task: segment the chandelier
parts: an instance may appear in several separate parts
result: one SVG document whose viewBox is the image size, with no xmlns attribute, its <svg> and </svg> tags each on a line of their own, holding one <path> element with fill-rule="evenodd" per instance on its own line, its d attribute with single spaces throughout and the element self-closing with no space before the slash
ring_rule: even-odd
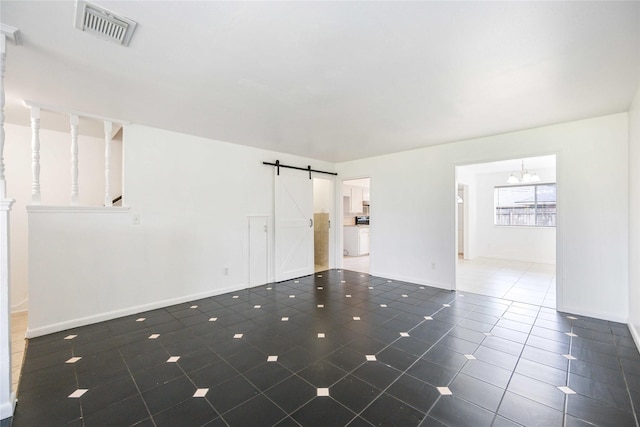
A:
<svg viewBox="0 0 640 427">
<path fill-rule="evenodd" d="M 534 172 L 529 172 L 529 170 L 525 169 L 524 165 L 524 161 L 522 161 L 521 172 L 512 172 L 508 178 L 506 183 L 513 184 L 539 182 L 541 178 Z"/>
</svg>

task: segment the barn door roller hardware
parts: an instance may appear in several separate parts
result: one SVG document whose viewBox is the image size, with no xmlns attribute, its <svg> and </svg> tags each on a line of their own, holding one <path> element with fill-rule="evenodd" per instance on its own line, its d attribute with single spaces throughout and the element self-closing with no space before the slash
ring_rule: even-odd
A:
<svg viewBox="0 0 640 427">
<path fill-rule="evenodd" d="M 306 171 L 309 173 L 309 179 L 312 179 L 311 172 L 326 174 L 330 175 L 337 176 L 338 174 L 334 172 L 330 172 L 312 169 L 310 165 L 305 168 L 301 167 L 291 166 L 282 164 L 277 159 L 275 163 L 267 162 L 263 162 L 264 165 L 276 166 L 277 170 L 277 175 L 281 174 L 280 173 L 280 168 L 285 168 Z"/>
</svg>

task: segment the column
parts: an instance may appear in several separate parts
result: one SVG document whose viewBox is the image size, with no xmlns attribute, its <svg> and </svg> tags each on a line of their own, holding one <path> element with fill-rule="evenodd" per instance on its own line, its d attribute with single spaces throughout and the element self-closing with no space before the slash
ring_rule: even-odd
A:
<svg viewBox="0 0 640 427">
<path fill-rule="evenodd" d="M 4 123 L 4 112 L 5 102 L 4 81 L 6 52 L 6 39 L 3 33 L 0 36 L 0 82 L 1 86 L 0 91 L 0 199 L 3 199 L 6 195 L 6 185 L 5 172 L 4 159 L 3 155 L 5 138 Z"/>
<path fill-rule="evenodd" d="M 71 206 L 77 206 L 79 201 L 78 180 L 78 133 L 79 117 L 76 115 L 71 115 L 70 118 L 71 146 Z"/>
<path fill-rule="evenodd" d="M 10 212 L 13 200 L 0 197 L 0 297 L 0 407 L 0 419 L 6 418 L 12 415 L 15 402 L 15 394 L 12 389 L 11 337 L 11 318 L 10 295 L 9 254 L 9 222 Z"/>
<path fill-rule="evenodd" d="M 110 171 L 111 151 L 111 147 L 112 133 L 113 127 L 112 122 L 108 121 L 104 121 L 105 152 L 105 197 L 104 202 L 105 206 L 112 206 L 112 198 L 110 184 Z"/>
<path fill-rule="evenodd" d="M 12 389 L 11 337 L 10 297 L 9 230 L 9 222 L 10 212 L 13 200 L 7 198 L 4 159 L 3 155 L 5 138 L 4 123 L 5 92 L 4 82 L 6 51 L 6 38 L 8 37 L 18 44 L 18 30 L 0 23 L 1 30 L 0 39 L 0 420 L 12 416 L 16 399 Z"/>
<path fill-rule="evenodd" d="M 30 107 L 31 115 L 31 122 L 32 138 L 31 142 L 32 156 L 32 194 L 31 203 L 35 205 L 39 205 L 41 201 L 40 184 L 40 142 L 39 138 L 40 122 L 40 108 L 36 107 Z"/>
</svg>

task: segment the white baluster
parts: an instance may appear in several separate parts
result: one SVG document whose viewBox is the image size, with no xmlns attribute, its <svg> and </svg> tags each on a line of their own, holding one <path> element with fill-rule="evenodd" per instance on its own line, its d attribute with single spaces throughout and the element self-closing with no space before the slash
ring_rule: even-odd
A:
<svg viewBox="0 0 640 427">
<path fill-rule="evenodd" d="M 113 127 L 112 122 L 106 120 L 104 123 L 105 149 L 105 201 L 104 199 L 105 206 L 112 206 L 112 200 L 110 184 L 110 172 L 111 150 L 112 131 Z"/>
<path fill-rule="evenodd" d="M 78 133 L 79 117 L 76 115 L 70 115 L 71 147 L 71 205 L 74 206 L 78 205 L 79 198 L 78 183 Z"/>
<path fill-rule="evenodd" d="M 31 203 L 35 205 L 39 205 L 41 201 L 40 184 L 40 142 L 39 138 L 40 120 L 40 108 L 36 107 L 31 107 L 31 119 L 32 139 L 31 143 L 32 155 L 32 192 Z"/>
</svg>

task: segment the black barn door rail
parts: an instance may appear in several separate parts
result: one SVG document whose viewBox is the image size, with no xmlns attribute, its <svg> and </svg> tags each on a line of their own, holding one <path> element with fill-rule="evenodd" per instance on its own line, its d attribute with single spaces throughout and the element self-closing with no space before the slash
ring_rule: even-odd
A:
<svg viewBox="0 0 640 427">
<path fill-rule="evenodd" d="M 277 159 L 275 163 L 267 162 L 263 162 L 264 165 L 276 166 L 277 170 L 277 175 L 281 174 L 280 173 L 280 168 L 285 168 L 299 170 L 304 171 L 308 171 L 309 175 L 309 179 L 312 179 L 311 174 L 312 172 L 325 174 L 337 176 L 338 174 L 334 172 L 330 172 L 312 169 L 310 165 L 305 168 L 301 167 L 291 166 L 282 164 Z"/>
</svg>

